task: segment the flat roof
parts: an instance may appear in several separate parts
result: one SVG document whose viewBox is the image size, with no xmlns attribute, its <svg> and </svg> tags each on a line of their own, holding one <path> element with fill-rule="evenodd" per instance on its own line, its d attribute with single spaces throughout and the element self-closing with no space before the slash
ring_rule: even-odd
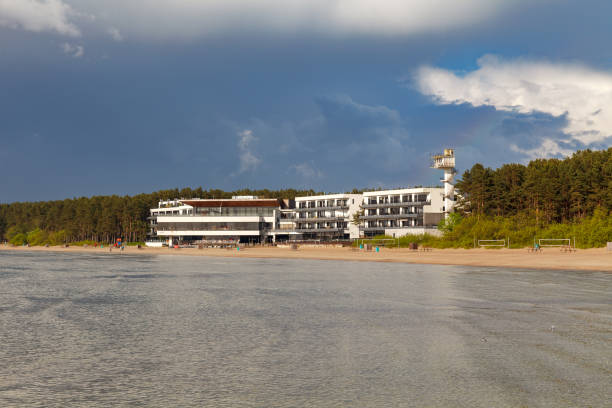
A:
<svg viewBox="0 0 612 408">
<path fill-rule="evenodd" d="M 178 200 L 182 203 L 194 207 L 272 207 L 276 208 L 281 206 L 279 199 L 191 199 L 189 200 Z"/>
<path fill-rule="evenodd" d="M 332 194 L 312 196 L 307 196 L 295 197 L 295 201 L 319 200 L 333 199 L 356 198 L 361 196 L 361 194 L 354 194 L 350 193 L 342 194 L 344 193 L 339 193 L 337 194 Z"/>
<path fill-rule="evenodd" d="M 364 196 L 389 195 L 412 194 L 425 193 L 429 193 L 437 191 L 444 191 L 444 187 L 416 187 L 412 188 L 399 189 L 389 190 L 385 190 L 373 191 L 363 192 Z"/>
</svg>

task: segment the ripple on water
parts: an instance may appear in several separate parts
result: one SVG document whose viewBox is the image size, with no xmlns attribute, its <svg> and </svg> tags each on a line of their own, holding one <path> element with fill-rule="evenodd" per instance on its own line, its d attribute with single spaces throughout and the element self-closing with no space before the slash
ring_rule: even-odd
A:
<svg viewBox="0 0 612 408">
<path fill-rule="evenodd" d="M 0 255 L 0 406 L 200 406 L 233 407 L 291 406 L 378 407 L 384 406 L 429 407 L 605 406 L 612 398 L 610 384 L 612 353 L 612 280 L 609 275 L 569 272 L 323 261 L 134 256 L 22 253 Z"/>
</svg>

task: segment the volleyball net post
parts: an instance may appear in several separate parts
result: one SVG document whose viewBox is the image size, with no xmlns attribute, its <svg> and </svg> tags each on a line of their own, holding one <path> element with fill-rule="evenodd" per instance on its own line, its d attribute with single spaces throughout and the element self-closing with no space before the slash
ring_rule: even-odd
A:
<svg viewBox="0 0 612 408">
<path fill-rule="evenodd" d="M 495 247 L 502 248 L 509 247 L 509 239 L 478 239 L 477 242 L 478 247 L 485 247 L 483 248 L 491 247 Z"/>
<path fill-rule="evenodd" d="M 566 248 L 575 250 L 575 238 L 572 245 L 572 238 L 549 238 L 547 239 L 538 239 L 538 243 L 540 247 L 558 247 L 562 249 Z"/>
</svg>

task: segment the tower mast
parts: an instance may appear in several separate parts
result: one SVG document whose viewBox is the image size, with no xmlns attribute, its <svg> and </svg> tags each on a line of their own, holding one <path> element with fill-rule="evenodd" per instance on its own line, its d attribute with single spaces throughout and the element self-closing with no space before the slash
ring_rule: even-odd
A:
<svg viewBox="0 0 612 408">
<path fill-rule="evenodd" d="M 444 211 L 447 218 L 450 212 L 452 212 L 455 204 L 454 195 L 454 186 L 453 182 L 456 174 L 454 149 L 444 149 L 443 154 L 432 155 L 432 163 L 431 168 L 440 169 L 444 171 L 444 178 L 440 180 L 444 183 Z"/>
</svg>

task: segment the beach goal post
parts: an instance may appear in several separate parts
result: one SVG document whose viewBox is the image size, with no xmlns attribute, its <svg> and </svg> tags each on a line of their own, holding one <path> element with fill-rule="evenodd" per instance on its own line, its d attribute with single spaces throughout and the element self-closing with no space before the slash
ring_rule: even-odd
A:
<svg viewBox="0 0 612 408">
<path fill-rule="evenodd" d="M 573 248 L 571 238 L 552 238 L 550 239 L 540 239 L 539 238 L 538 243 L 540 247 L 558 247 Z"/>
<path fill-rule="evenodd" d="M 399 246 L 399 238 L 393 238 L 389 239 L 376 239 L 374 240 L 377 246 L 388 247 L 395 247 Z"/>
<path fill-rule="evenodd" d="M 502 248 L 507 246 L 507 240 L 505 239 L 486 239 L 482 240 L 477 240 L 478 246 L 479 247 L 485 247 L 483 248 L 490 247 L 497 247 Z"/>
<path fill-rule="evenodd" d="M 383 238 L 379 239 L 375 238 L 368 239 L 364 239 L 358 240 L 358 244 L 360 248 L 367 244 L 376 246 L 389 247 L 399 247 L 400 242 L 399 238 Z"/>
</svg>

